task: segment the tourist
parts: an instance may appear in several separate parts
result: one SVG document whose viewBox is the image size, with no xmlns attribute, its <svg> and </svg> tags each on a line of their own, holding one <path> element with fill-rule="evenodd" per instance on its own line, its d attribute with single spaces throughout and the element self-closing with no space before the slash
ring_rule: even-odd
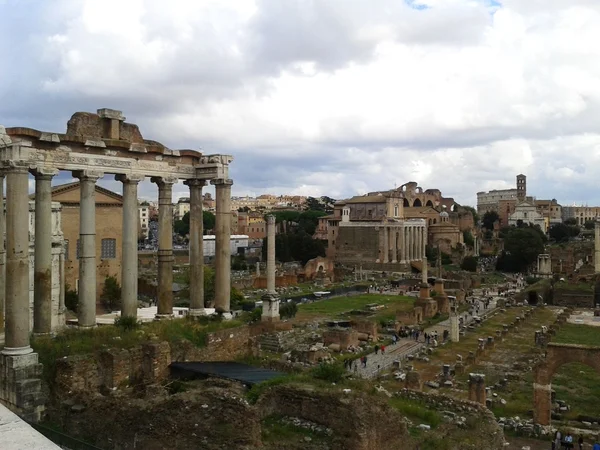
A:
<svg viewBox="0 0 600 450">
<path fill-rule="evenodd" d="M 382 356 L 385 352 L 385 347 L 383 344 L 380 349 L 381 351 Z"/>
<path fill-rule="evenodd" d="M 363 356 L 362 358 L 363 368 L 366 368 L 367 366 L 367 360 L 368 360 L 367 356 Z"/>
<path fill-rule="evenodd" d="M 374 350 L 376 355 L 377 355 L 379 350 L 379 346 L 377 345 L 375 345 Z"/>
<path fill-rule="evenodd" d="M 355 360 L 354 363 L 354 373 L 357 373 L 358 371 L 358 360 Z"/>
<path fill-rule="evenodd" d="M 600 437 L 599 440 L 598 438 L 593 446 L 593 450 L 600 450 Z"/>
<path fill-rule="evenodd" d="M 561 448 L 562 446 L 562 434 L 559 429 L 558 431 L 557 429 L 555 436 L 554 443 L 555 441 L 555 449 L 557 450 Z"/>
<path fill-rule="evenodd" d="M 573 447 L 573 438 L 570 433 L 567 433 L 567 434 L 564 439 L 564 448 L 568 449 L 572 449 Z"/>
<path fill-rule="evenodd" d="M 584 442 L 583 436 L 580 435 L 579 439 L 578 440 L 578 444 L 579 450 L 583 450 L 583 446 Z"/>
</svg>

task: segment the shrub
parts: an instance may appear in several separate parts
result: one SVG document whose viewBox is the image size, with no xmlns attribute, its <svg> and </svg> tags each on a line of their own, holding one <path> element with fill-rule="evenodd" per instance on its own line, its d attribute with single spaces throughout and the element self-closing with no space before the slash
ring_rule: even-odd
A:
<svg viewBox="0 0 600 450">
<path fill-rule="evenodd" d="M 114 323 L 116 327 L 123 329 L 125 331 L 130 331 L 139 328 L 141 324 L 138 320 L 134 317 L 125 316 L 125 317 L 120 316 L 115 319 Z"/>
<path fill-rule="evenodd" d="M 293 302 L 288 302 L 281 305 L 280 308 L 280 317 L 283 319 L 292 318 L 296 316 L 298 309 L 298 307 L 296 303 L 292 301 Z"/>
<path fill-rule="evenodd" d="M 477 272 L 478 258 L 474 256 L 468 256 L 463 259 L 463 260 L 461 264 L 461 269 L 471 272 Z"/>
<path fill-rule="evenodd" d="M 114 311 L 120 309 L 121 303 L 121 287 L 118 282 L 115 276 L 107 276 L 105 280 L 102 294 L 100 298 L 104 307 L 111 311 Z"/>
<path fill-rule="evenodd" d="M 65 304 L 66 308 L 70 310 L 70 311 L 77 312 L 79 299 L 78 298 L 78 293 L 74 290 L 72 290 L 68 284 L 65 284 Z"/>
<path fill-rule="evenodd" d="M 525 280 L 527 284 L 528 285 L 532 285 L 536 283 L 542 279 L 535 277 L 531 276 L 527 276 Z"/>
<path fill-rule="evenodd" d="M 341 363 L 337 362 L 336 363 L 330 364 L 321 363 L 311 371 L 312 375 L 314 378 L 326 381 L 333 383 L 337 383 L 341 381 L 344 377 L 346 373 L 346 370 Z"/>
</svg>

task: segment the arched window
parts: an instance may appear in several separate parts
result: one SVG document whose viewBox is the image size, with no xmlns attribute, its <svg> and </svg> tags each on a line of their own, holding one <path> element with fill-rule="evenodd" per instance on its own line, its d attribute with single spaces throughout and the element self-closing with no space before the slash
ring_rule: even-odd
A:
<svg viewBox="0 0 600 450">
<path fill-rule="evenodd" d="M 410 207 L 410 205 L 408 199 L 404 198 L 403 202 L 403 206 L 406 207 Z"/>
<path fill-rule="evenodd" d="M 422 205 L 422 204 L 421 200 L 417 198 L 417 200 L 416 198 L 413 204 L 414 207 L 421 207 Z"/>
<path fill-rule="evenodd" d="M 112 239 L 102 239 L 101 244 L 101 259 L 112 259 L 116 258 L 116 239 Z"/>
<path fill-rule="evenodd" d="M 400 206 L 396 205 L 394 207 L 394 217 L 398 217 L 399 215 L 399 207 Z"/>
<path fill-rule="evenodd" d="M 431 200 L 429 200 L 426 202 L 426 206 L 431 207 L 433 207 L 433 204 Z"/>
</svg>

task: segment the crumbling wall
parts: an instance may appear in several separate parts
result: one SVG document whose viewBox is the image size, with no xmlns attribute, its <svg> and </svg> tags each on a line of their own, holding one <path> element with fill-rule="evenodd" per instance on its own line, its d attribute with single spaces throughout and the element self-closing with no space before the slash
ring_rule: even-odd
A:
<svg viewBox="0 0 600 450">
<path fill-rule="evenodd" d="M 333 450 L 394 450 L 412 447 L 406 445 L 410 438 L 402 416 L 379 398 L 360 393 L 352 393 L 345 395 L 339 392 L 326 392 L 283 385 L 273 387 L 266 391 L 257 404 L 260 414 L 264 417 L 275 415 L 301 418 L 334 430 Z"/>
</svg>

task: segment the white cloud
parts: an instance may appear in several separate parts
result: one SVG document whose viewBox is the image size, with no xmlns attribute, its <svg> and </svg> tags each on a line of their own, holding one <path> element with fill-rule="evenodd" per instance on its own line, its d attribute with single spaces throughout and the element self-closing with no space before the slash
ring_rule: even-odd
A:
<svg viewBox="0 0 600 450">
<path fill-rule="evenodd" d="M 600 4 L 595 0 L 425 0 L 410 2 L 353 0 L 320 2 L 309 0 L 180 0 L 82 1 L 56 0 L 51 6 L 40 2 L 0 3 L 0 50 L 18 63 L 19 70 L 0 75 L 0 123 L 61 130 L 72 111 L 105 107 L 121 108 L 130 120 L 139 124 L 145 136 L 172 146 L 233 154 L 234 193 L 289 192 L 342 197 L 416 180 L 425 188 L 436 187 L 461 202 L 474 204 L 476 191 L 513 186 L 516 173 L 528 174 L 528 191 L 538 197 L 554 197 L 566 203 L 581 201 L 600 204 L 600 196 L 593 187 L 600 174 L 600 39 Z M 145 182 L 141 187 L 143 196 L 155 196 L 156 188 Z M 187 187 L 177 185 L 174 193 L 185 196 Z"/>
</svg>

